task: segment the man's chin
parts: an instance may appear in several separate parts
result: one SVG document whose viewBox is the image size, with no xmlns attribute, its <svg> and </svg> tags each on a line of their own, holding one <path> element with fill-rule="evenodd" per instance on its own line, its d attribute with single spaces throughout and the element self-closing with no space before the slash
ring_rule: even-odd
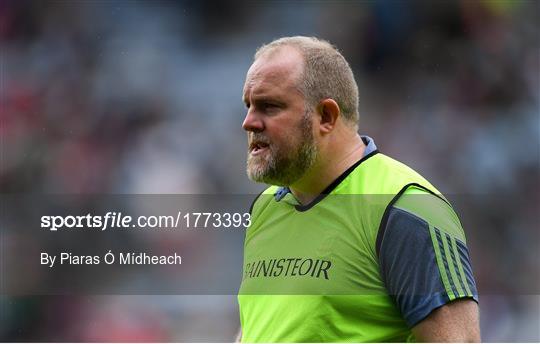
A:
<svg viewBox="0 0 540 344">
<path fill-rule="evenodd" d="M 291 184 L 281 178 L 277 177 L 269 171 L 257 171 L 249 170 L 248 168 L 247 172 L 248 178 L 253 181 L 258 183 L 262 183 L 270 185 L 279 186 L 288 186 Z"/>
<path fill-rule="evenodd" d="M 249 169 L 248 167 L 247 174 L 249 179 L 255 182 L 262 183 L 267 183 L 268 185 L 268 180 L 270 179 L 267 174 L 261 171 L 254 171 L 253 169 Z"/>
<path fill-rule="evenodd" d="M 269 174 L 269 162 L 264 159 L 260 157 L 248 157 L 246 170 L 249 178 L 254 181 L 258 182 Z"/>
<path fill-rule="evenodd" d="M 264 168 L 260 166 L 253 166 L 247 168 L 247 174 L 249 179 L 255 182 L 268 184 L 275 185 L 275 181 L 272 177 L 267 168 Z"/>
</svg>

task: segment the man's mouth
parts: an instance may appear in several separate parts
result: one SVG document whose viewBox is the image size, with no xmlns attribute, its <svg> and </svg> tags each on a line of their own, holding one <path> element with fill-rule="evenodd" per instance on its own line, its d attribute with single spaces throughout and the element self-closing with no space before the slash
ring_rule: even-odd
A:
<svg viewBox="0 0 540 344">
<path fill-rule="evenodd" d="M 249 147 L 249 152 L 252 156 L 261 154 L 266 151 L 269 147 L 269 144 L 264 142 L 258 141 L 254 142 L 252 142 Z"/>
</svg>

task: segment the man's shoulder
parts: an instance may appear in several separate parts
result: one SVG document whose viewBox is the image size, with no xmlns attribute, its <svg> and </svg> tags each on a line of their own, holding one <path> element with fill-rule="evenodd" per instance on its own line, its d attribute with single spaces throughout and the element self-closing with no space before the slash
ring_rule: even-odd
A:
<svg viewBox="0 0 540 344">
<path fill-rule="evenodd" d="M 382 153 L 378 152 L 373 155 L 354 168 L 347 181 L 340 189 L 341 192 L 348 193 L 352 193 L 378 195 L 395 195 L 403 192 L 410 186 L 417 185 L 427 189 L 436 194 L 441 194 L 430 182 L 414 169 L 399 161 Z"/>
<path fill-rule="evenodd" d="M 421 220 L 430 226 L 439 229 L 465 243 L 465 235 L 460 221 L 452 206 L 447 199 L 439 195 L 417 186 L 411 186 L 400 196 L 392 206 L 391 211 L 397 214 L 406 214 Z"/>
<path fill-rule="evenodd" d="M 427 181 L 421 174 L 411 167 L 404 163 L 394 158 L 389 156 L 382 153 L 377 154 L 375 159 L 369 159 L 369 163 L 374 165 L 383 173 L 385 177 L 397 179 L 400 177 L 412 178 L 426 182 Z"/>
</svg>

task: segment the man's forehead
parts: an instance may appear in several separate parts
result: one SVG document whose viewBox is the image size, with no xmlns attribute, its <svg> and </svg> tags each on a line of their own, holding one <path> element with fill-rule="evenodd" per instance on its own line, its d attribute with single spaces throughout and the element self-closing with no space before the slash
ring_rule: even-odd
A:
<svg viewBox="0 0 540 344">
<path fill-rule="evenodd" d="M 246 78 L 246 82 L 244 87 L 244 91 L 250 87 L 266 84 L 277 84 L 285 87 L 295 84 L 298 80 L 303 67 L 303 61 L 300 53 L 295 50 L 287 49 L 280 49 L 280 51 L 261 56 L 254 62 L 248 71 Z"/>
</svg>

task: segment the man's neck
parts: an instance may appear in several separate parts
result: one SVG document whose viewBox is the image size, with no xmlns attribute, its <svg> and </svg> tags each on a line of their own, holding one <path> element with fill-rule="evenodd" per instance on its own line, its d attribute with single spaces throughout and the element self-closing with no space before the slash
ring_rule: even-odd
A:
<svg viewBox="0 0 540 344">
<path fill-rule="evenodd" d="M 359 135 L 355 135 L 353 143 L 346 145 L 347 149 L 333 151 L 329 154 L 324 154 L 329 158 L 316 162 L 314 166 L 297 182 L 289 187 L 292 193 L 299 202 L 304 205 L 309 204 L 319 195 L 335 180 L 349 168 L 363 157 L 366 146 Z"/>
</svg>

